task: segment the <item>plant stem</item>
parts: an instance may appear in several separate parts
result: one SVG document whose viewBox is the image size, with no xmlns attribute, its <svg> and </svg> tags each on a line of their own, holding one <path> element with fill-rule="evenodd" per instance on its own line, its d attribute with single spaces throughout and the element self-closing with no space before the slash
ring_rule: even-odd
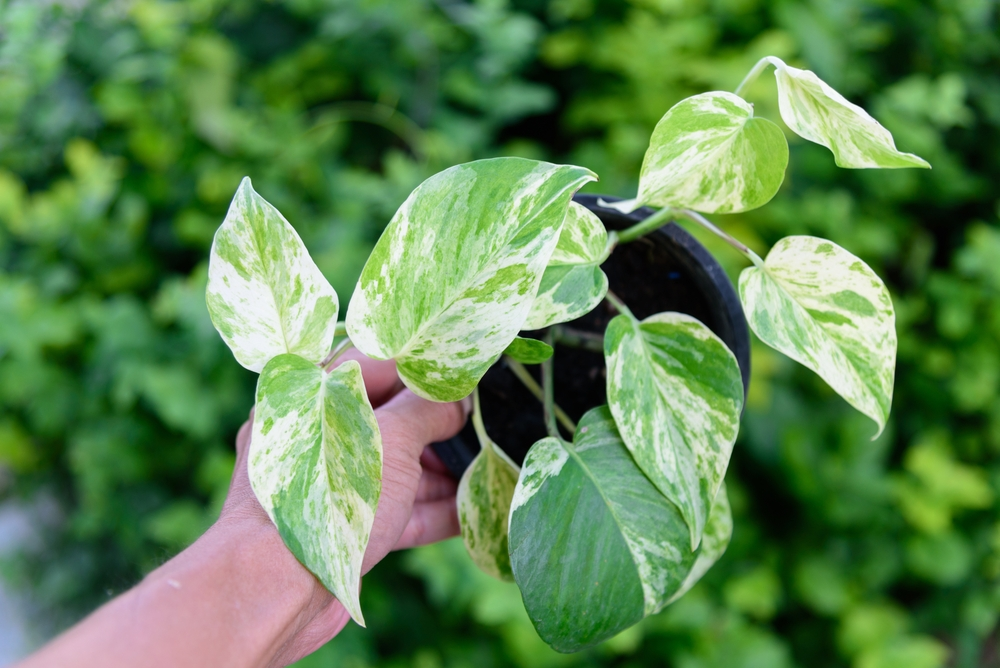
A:
<svg viewBox="0 0 1000 668">
<path fill-rule="evenodd" d="M 668 223 L 670 218 L 673 213 L 673 209 L 669 207 L 661 209 L 635 225 L 617 233 L 617 239 L 618 243 L 626 243 L 632 241 L 652 232 Z"/>
<path fill-rule="evenodd" d="M 338 321 L 336 325 L 334 338 L 338 338 L 343 336 L 347 336 L 346 321 Z"/>
<path fill-rule="evenodd" d="M 763 262 L 760 257 L 744 244 L 719 228 L 699 213 L 689 210 L 674 210 L 673 212 L 677 218 L 683 218 L 696 223 L 716 235 L 749 259 L 758 267 L 763 267 Z"/>
<path fill-rule="evenodd" d="M 754 66 L 735 90 L 735 94 L 741 97 L 745 97 L 746 90 L 771 63 L 769 57 L 763 57 Z"/>
<path fill-rule="evenodd" d="M 554 410 L 554 370 L 552 357 L 550 357 L 541 364 L 543 395 L 543 403 L 544 419 L 549 435 L 556 438 L 561 438 L 558 428 Z M 554 343 L 551 328 L 543 336 L 543 341 L 551 347 Z"/>
<path fill-rule="evenodd" d="M 338 358 L 344 353 L 354 347 L 353 342 L 348 338 L 346 338 L 338 344 L 324 360 L 321 364 L 325 371 L 329 372 Z"/>
<path fill-rule="evenodd" d="M 610 302 L 615 309 L 620 313 L 634 318 L 634 316 L 625 304 L 609 289 L 605 297 L 609 303 Z"/>
<path fill-rule="evenodd" d="M 480 402 L 480 397 L 477 385 L 473 393 L 473 407 L 472 420 L 474 428 L 482 449 L 486 449 L 492 442 L 487 434 L 483 423 Z"/>
<path fill-rule="evenodd" d="M 558 325 L 553 328 L 555 341 L 557 343 L 571 347 L 583 349 L 596 352 L 603 352 L 604 348 L 603 339 L 603 335 L 595 333 L 575 329 Z"/>
<path fill-rule="evenodd" d="M 523 365 L 506 355 L 505 360 L 508 366 L 514 374 L 531 393 L 540 401 L 544 402 L 544 395 L 542 389 Z M 562 409 L 557 404 L 553 403 L 554 412 L 559 422 L 571 434 L 575 433 L 576 425 Z"/>
</svg>

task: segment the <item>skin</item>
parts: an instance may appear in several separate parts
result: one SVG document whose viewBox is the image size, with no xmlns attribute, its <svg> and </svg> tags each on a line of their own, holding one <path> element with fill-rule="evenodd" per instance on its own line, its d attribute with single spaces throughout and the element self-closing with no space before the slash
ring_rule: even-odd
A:
<svg viewBox="0 0 1000 668">
<path fill-rule="evenodd" d="M 350 618 L 341 604 L 289 552 L 252 491 L 246 469 L 252 421 L 246 421 L 236 438 L 237 458 L 229 493 L 218 521 L 191 546 L 18 665 L 23 668 L 100 666 L 110 668 L 138 666 L 285 666 L 313 652 L 342 630 Z M 353 350 L 341 358 L 359 360 L 383 438 L 383 488 L 362 570 L 368 571 L 391 551 L 431 543 L 459 534 L 455 497 L 456 483 L 427 445 L 453 436 L 464 426 L 471 402 L 431 403 L 402 388 L 393 362 L 373 361 Z"/>
</svg>

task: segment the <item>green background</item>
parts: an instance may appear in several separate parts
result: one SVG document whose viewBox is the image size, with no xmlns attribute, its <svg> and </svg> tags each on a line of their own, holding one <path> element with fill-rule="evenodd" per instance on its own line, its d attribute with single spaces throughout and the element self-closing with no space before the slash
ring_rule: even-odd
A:
<svg viewBox="0 0 1000 668">
<path fill-rule="evenodd" d="M 884 436 L 872 443 L 873 423 L 852 411 L 812 374 L 756 344 L 749 405 L 728 478 L 736 529 L 727 555 L 685 599 L 598 648 L 579 655 L 559 656 L 542 645 L 526 620 L 516 589 L 478 574 L 456 541 L 390 557 L 367 578 L 362 599 L 370 630 L 351 626 L 303 666 L 650 666 L 707 667 L 854 666 L 865 668 L 999 665 L 996 630 L 1000 603 L 1000 227 L 1000 46 L 996 0 L 479 0 L 165 0 L 48 2 L 0 0 L 0 496 L 44 509 L 43 544 L 2 564 L 7 580 L 31 593 L 43 634 L 53 632 L 135 581 L 198 536 L 217 514 L 232 469 L 234 433 L 250 408 L 254 378 L 234 361 L 208 321 L 203 297 L 209 243 L 243 175 L 297 227 L 322 269 L 345 300 L 372 244 L 400 202 L 423 178 L 458 162 L 498 155 L 519 155 L 590 166 L 603 180 L 589 191 L 633 197 L 639 166 L 654 122 L 679 98 L 708 89 L 732 90 L 759 56 L 772 55 L 811 69 L 893 131 L 900 149 L 928 158 L 934 170 L 838 171 L 828 150 L 791 137 L 790 168 L 781 192 L 763 210 L 715 219 L 762 254 L 780 236 L 807 233 L 830 238 L 865 259 L 888 281 L 897 309 L 899 356 L 893 417 Z M 749 93 L 757 114 L 778 121 L 773 79 L 768 73 Z M 734 276 L 741 260 L 723 246 L 710 245 Z"/>
</svg>

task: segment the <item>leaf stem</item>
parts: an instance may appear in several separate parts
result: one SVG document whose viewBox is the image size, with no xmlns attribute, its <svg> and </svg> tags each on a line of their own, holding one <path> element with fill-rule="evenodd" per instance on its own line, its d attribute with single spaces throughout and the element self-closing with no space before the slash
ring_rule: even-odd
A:
<svg viewBox="0 0 1000 668">
<path fill-rule="evenodd" d="M 337 338 L 348 335 L 346 327 L 346 321 L 338 321 L 336 325 L 334 337 Z"/>
<path fill-rule="evenodd" d="M 674 215 L 678 218 L 686 219 L 699 225 L 711 232 L 723 240 L 753 262 L 754 265 L 763 268 L 763 262 L 758 255 L 744 244 L 719 228 L 699 213 L 689 210 L 673 210 Z"/>
<path fill-rule="evenodd" d="M 554 410 L 554 367 L 552 357 L 550 357 L 541 364 L 543 395 L 543 404 L 544 418 L 547 430 L 550 436 L 557 438 L 561 438 L 558 428 Z M 550 347 L 554 345 L 551 328 L 545 332 L 543 339 Z"/>
<path fill-rule="evenodd" d="M 603 352 L 604 348 L 604 337 L 600 334 L 557 325 L 553 329 L 556 343 L 571 347 L 583 349 L 595 352 Z"/>
<path fill-rule="evenodd" d="M 542 389 L 528 371 L 524 365 L 508 356 L 503 357 L 512 372 L 531 393 L 540 401 L 544 402 L 544 394 Z M 553 403 L 553 410 L 557 419 L 570 434 L 575 433 L 576 425 L 562 409 L 557 404 Z"/>
<path fill-rule="evenodd" d="M 637 239 L 658 229 L 669 222 L 669 219 L 673 213 L 673 209 L 668 206 L 656 212 L 634 225 L 624 230 L 617 233 L 617 243 L 626 243 Z"/>
<path fill-rule="evenodd" d="M 492 442 L 487 433 L 482 418 L 479 390 L 477 385 L 473 392 L 473 404 L 472 421 L 474 428 L 482 449 L 486 449 Z"/>
<path fill-rule="evenodd" d="M 745 98 L 745 93 L 747 89 L 771 63 L 770 57 L 764 57 L 758 61 L 735 90 L 735 94 Z"/>
<path fill-rule="evenodd" d="M 353 342 L 348 338 L 346 338 L 338 344 L 324 360 L 321 364 L 325 371 L 329 372 L 338 358 L 354 346 Z"/>
<path fill-rule="evenodd" d="M 635 317 L 627 306 L 609 289 L 605 297 L 620 314 L 627 315 L 633 318 Z"/>
</svg>

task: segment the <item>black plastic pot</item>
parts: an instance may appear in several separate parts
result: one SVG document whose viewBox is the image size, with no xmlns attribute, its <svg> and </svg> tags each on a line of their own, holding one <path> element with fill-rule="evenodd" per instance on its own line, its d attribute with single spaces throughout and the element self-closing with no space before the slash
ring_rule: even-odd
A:
<svg viewBox="0 0 1000 668">
<path fill-rule="evenodd" d="M 665 311 L 676 311 L 695 316 L 724 341 L 735 354 L 741 371 L 745 393 L 749 382 L 750 348 L 748 329 L 736 291 L 721 267 L 703 246 L 681 227 L 672 223 L 634 242 L 618 246 L 602 267 L 608 276 L 611 290 L 628 305 L 636 317 L 643 318 Z M 489 436 L 520 465 L 532 443 L 546 436 L 541 404 L 512 373 L 502 359 L 487 372 L 479 386 L 484 423 Z M 555 399 L 572 419 L 577 420 L 589 409 L 606 403 L 606 378 L 603 353 L 557 345 L 554 357 Z M 481 449 L 470 422 L 455 438 L 433 445 L 435 451 L 457 479 Z M 653 211 L 645 207 L 627 215 L 598 205 L 599 196 L 578 194 L 574 199 L 595 213 L 609 230 L 622 230 L 648 217 Z M 617 313 L 605 301 L 589 314 L 565 325 L 574 329 L 603 334 L 606 325 Z M 528 368 L 538 377 L 538 366 Z M 618 198 L 603 197 L 606 202 Z"/>
</svg>

